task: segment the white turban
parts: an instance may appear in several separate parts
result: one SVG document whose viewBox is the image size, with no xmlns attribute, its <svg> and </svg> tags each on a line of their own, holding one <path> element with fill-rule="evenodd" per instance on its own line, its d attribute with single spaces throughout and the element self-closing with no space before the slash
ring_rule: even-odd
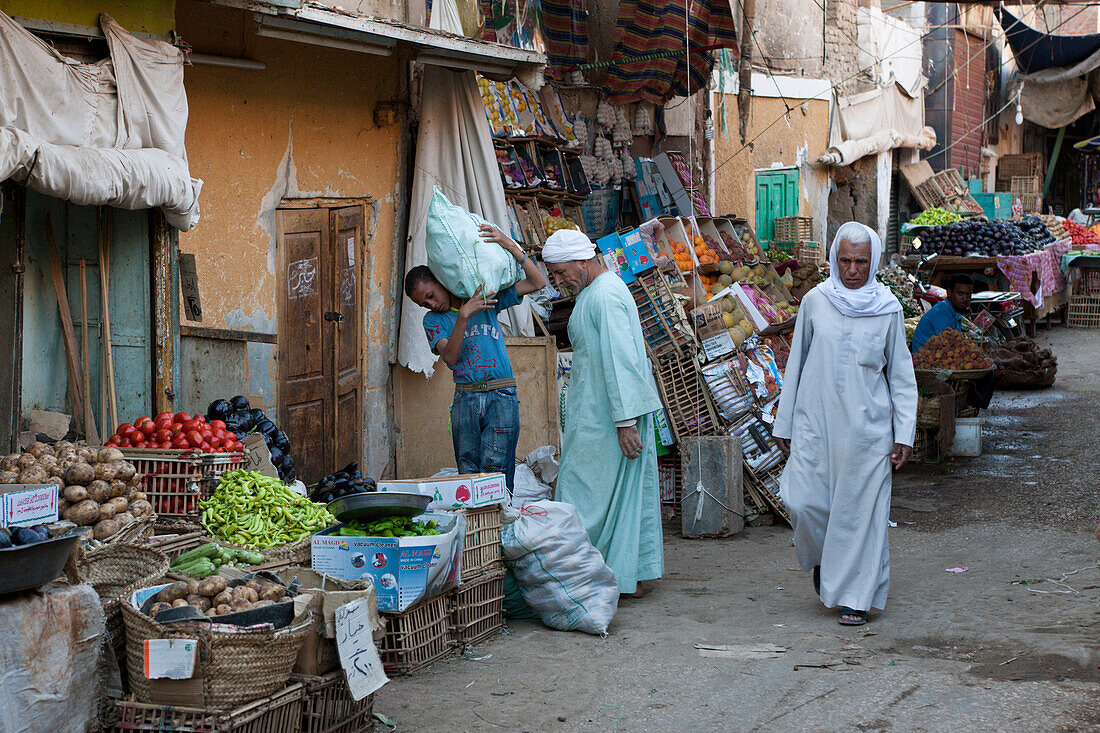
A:
<svg viewBox="0 0 1100 733">
<path fill-rule="evenodd" d="M 561 229 L 549 236 L 542 250 L 541 259 L 547 263 L 560 263 L 574 261 L 587 261 L 596 256 L 595 245 L 584 233 L 573 229 Z"/>
</svg>

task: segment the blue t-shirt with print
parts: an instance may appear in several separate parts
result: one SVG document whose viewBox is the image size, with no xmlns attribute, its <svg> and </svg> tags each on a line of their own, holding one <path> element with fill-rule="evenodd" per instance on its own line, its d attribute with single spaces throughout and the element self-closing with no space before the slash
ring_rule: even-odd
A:
<svg viewBox="0 0 1100 733">
<path fill-rule="evenodd" d="M 468 320 L 459 359 L 452 368 L 454 381 L 460 384 L 478 383 L 514 377 L 503 337 L 498 326 L 498 316 L 501 311 L 519 304 L 521 300 L 513 286 L 499 292 L 495 308 L 481 311 Z M 427 312 L 423 319 L 424 329 L 433 352 L 438 353 L 436 346 L 440 340 L 450 338 L 457 320 L 457 309 L 445 313 Z"/>
</svg>

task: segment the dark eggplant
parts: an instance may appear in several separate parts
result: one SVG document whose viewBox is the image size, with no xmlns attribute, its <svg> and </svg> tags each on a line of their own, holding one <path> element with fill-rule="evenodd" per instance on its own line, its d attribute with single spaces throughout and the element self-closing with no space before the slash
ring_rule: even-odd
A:
<svg viewBox="0 0 1100 733">
<path fill-rule="evenodd" d="M 257 408 L 253 408 L 248 411 L 249 412 L 254 423 L 258 424 L 259 422 L 267 417 L 265 412 L 261 409 Z"/>
<path fill-rule="evenodd" d="M 7 528 L 0 528 L 0 549 L 5 549 L 13 546 L 13 541 L 11 533 Z"/>
<path fill-rule="evenodd" d="M 271 463 L 277 467 L 282 465 L 285 459 L 285 455 L 281 451 L 276 448 L 269 448 L 271 456 Z"/>
<path fill-rule="evenodd" d="M 265 416 L 255 422 L 255 430 L 262 434 L 272 442 L 274 442 L 274 439 L 279 431 L 279 429 L 275 423 Z"/>
<path fill-rule="evenodd" d="M 36 532 L 37 532 L 40 538 L 40 542 L 49 539 L 49 531 L 48 526 L 41 524 L 33 526 L 29 528 Z"/>
<path fill-rule="evenodd" d="M 276 447 L 285 452 L 289 452 L 291 447 L 289 439 L 283 430 L 278 430 L 273 442 Z"/>
<path fill-rule="evenodd" d="M 36 543 L 42 540 L 38 532 L 29 527 L 19 527 L 14 530 L 12 534 L 12 541 L 15 546 L 22 546 Z"/>
<path fill-rule="evenodd" d="M 227 417 L 232 411 L 232 407 L 228 400 L 223 399 L 219 399 L 214 401 L 209 405 L 206 416 L 208 421 L 219 420 L 225 421 Z"/>
<path fill-rule="evenodd" d="M 234 410 L 240 411 L 241 410 L 250 410 L 250 404 L 248 398 L 241 395 L 231 397 L 229 401 Z"/>
</svg>

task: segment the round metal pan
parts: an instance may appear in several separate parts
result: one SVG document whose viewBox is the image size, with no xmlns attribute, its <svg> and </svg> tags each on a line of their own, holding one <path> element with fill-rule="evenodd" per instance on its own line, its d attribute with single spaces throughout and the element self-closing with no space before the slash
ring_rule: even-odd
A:
<svg viewBox="0 0 1100 733">
<path fill-rule="evenodd" d="M 340 522 L 359 521 L 365 522 L 387 517 L 396 516 L 414 517 L 424 513 L 431 501 L 431 497 L 419 494 L 398 492 L 369 492 L 345 496 L 328 503 L 328 509 Z"/>
</svg>

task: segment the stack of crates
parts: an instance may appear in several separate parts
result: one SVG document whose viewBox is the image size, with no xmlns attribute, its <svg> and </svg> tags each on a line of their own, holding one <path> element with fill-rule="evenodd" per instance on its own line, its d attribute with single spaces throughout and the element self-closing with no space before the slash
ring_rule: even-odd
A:
<svg viewBox="0 0 1100 733">
<path fill-rule="evenodd" d="M 449 593 L 451 643 L 459 649 L 490 639 L 504 627 L 503 591 L 504 568 L 501 551 L 501 504 L 493 504 L 488 506 L 461 510 L 467 522 L 460 586 Z"/>
</svg>

